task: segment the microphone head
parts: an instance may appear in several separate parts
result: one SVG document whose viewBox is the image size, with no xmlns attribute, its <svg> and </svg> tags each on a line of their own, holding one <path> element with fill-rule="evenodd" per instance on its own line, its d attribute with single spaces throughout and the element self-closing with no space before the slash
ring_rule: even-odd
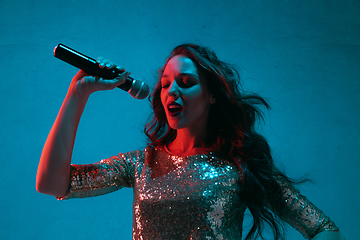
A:
<svg viewBox="0 0 360 240">
<path fill-rule="evenodd" d="M 150 89 L 148 85 L 142 81 L 138 80 L 133 80 L 131 88 L 128 91 L 132 97 L 133 97 L 136 99 L 143 99 L 147 97 L 149 95 Z"/>
</svg>

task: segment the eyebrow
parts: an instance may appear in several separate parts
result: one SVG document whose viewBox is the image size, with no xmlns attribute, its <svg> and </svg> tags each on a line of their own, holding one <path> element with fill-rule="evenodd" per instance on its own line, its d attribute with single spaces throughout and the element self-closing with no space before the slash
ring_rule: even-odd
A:
<svg viewBox="0 0 360 240">
<path fill-rule="evenodd" d="M 176 76 L 189 76 L 199 80 L 199 76 L 195 74 L 189 73 L 180 73 Z M 167 75 L 162 75 L 162 79 L 164 76 L 165 78 L 169 76 Z"/>
</svg>

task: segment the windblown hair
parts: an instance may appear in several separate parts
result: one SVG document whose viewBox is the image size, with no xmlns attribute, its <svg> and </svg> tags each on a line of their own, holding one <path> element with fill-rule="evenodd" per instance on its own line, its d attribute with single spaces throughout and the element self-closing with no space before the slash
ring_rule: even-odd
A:
<svg viewBox="0 0 360 240">
<path fill-rule="evenodd" d="M 244 190 L 240 197 L 244 199 L 252 215 L 253 224 L 247 235 L 246 240 L 263 237 L 263 230 L 267 222 L 273 231 L 275 240 L 283 239 L 283 225 L 275 215 L 281 216 L 283 207 L 281 188 L 276 179 L 280 177 L 289 180 L 286 176 L 275 168 L 271 154 L 270 148 L 265 138 L 255 131 L 255 122 L 263 118 L 261 107 L 270 108 L 267 102 L 261 96 L 244 92 L 240 84 L 240 78 L 235 66 L 221 61 L 211 49 L 192 44 L 181 44 L 174 49 L 159 74 L 159 79 L 161 79 L 166 64 L 173 56 L 180 55 L 188 57 L 195 63 L 198 69 L 204 76 L 209 92 L 215 96 L 216 103 L 211 105 L 209 113 L 207 134 L 202 144 L 204 148 L 208 149 L 225 159 L 229 159 L 235 163 L 239 170 Z M 176 136 L 176 131 L 168 126 L 165 111 L 160 99 L 161 85 L 159 80 L 149 98 L 154 111 L 152 119 L 145 125 L 145 133 L 150 141 L 149 145 L 154 147 L 166 145 L 174 140 Z M 275 214 L 269 211 L 269 206 Z"/>
</svg>

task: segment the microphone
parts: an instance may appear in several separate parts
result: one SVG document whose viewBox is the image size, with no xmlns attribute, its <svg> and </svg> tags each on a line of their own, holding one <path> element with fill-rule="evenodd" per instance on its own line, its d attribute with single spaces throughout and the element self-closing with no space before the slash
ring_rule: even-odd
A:
<svg viewBox="0 0 360 240">
<path fill-rule="evenodd" d="M 53 51 L 55 57 L 68 63 L 76 67 L 93 76 L 98 76 L 104 79 L 113 79 L 117 77 L 121 72 L 117 69 L 112 69 L 100 68 L 98 64 L 95 60 L 76 51 L 62 44 L 58 44 Z M 130 95 L 136 99 L 143 99 L 147 97 L 150 90 L 148 85 L 140 80 L 136 80 L 129 76 L 128 76 L 124 83 L 116 87 L 121 89 L 130 93 Z"/>
</svg>

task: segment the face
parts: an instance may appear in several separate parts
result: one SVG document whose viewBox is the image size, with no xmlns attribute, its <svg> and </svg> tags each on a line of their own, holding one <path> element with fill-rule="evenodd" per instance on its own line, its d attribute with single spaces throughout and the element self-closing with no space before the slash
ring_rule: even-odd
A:
<svg viewBox="0 0 360 240">
<path fill-rule="evenodd" d="M 187 128 L 191 130 L 203 129 L 206 125 L 208 117 L 209 107 L 215 101 L 212 95 L 208 91 L 205 80 L 198 70 L 196 66 L 192 60 L 182 55 L 179 55 L 172 58 L 165 67 L 161 80 L 161 101 L 166 113 L 167 119 L 170 127 L 177 130 Z"/>
</svg>

